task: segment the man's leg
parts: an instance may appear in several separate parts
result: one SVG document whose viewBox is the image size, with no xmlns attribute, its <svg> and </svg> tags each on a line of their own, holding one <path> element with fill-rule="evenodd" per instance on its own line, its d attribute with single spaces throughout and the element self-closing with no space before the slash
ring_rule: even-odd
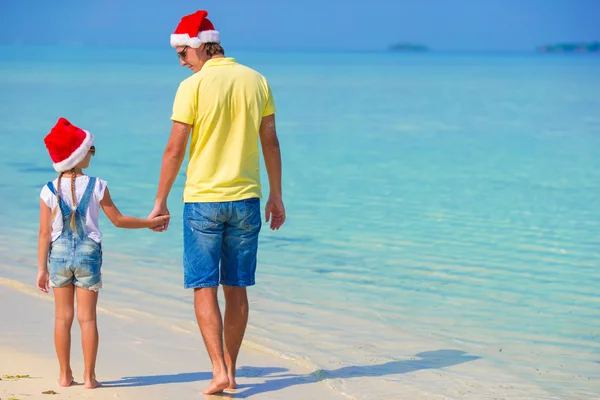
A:
<svg viewBox="0 0 600 400">
<path fill-rule="evenodd" d="M 223 342 L 223 324 L 217 298 L 217 294 L 219 282 L 219 266 L 225 217 L 220 203 L 186 203 L 184 207 L 184 287 L 194 289 L 194 303 L 195 313 L 202 336 L 213 366 L 213 379 L 208 388 L 202 393 L 209 394 L 217 393 L 228 387 L 229 383 L 224 359 Z"/>
<path fill-rule="evenodd" d="M 223 286 L 226 303 L 224 336 L 225 342 L 225 359 L 229 381 L 229 389 L 237 389 L 237 384 L 235 380 L 236 374 L 236 363 L 247 325 L 249 310 L 246 287 L 241 287 Z"/>
<path fill-rule="evenodd" d="M 229 386 L 229 381 L 224 357 L 223 342 L 223 324 L 217 297 L 218 287 L 194 289 L 194 303 L 196 316 L 203 338 L 208 353 L 211 360 L 213 373 L 213 379 L 210 385 L 203 393 L 206 394 L 212 394 L 220 392 Z"/>
<path fill-rule="evenodd" d="M 252 199 L 233 202 L 231 217 L 225 226 L 221 256 L 221 277 L 220 282 L 223 286 L 226 303 L 224 336 L 225 340 L 225 359 L 230 383 L 228 388 L 235 389 L 237 385 L 235 380 L 237 359 L 247 325 L 249 310 L 246 287 L 254 285 L 257 260 L 258 237 L 261 226 L 260 201 L 257 197 Z"/>
</svg>

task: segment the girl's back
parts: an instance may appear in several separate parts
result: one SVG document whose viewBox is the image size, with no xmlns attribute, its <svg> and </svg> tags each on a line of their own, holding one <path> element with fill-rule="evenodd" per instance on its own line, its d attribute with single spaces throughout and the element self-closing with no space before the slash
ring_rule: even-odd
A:
<svg viewBox="0 0 600 400">
<path fill-rule="evenodd" d="M 86 229 L 88 237 L 98 243 L 102 242 L 102 234 L 99 228 L 99 216 L 101 209 L 100 203 L 104 196 L 107 185 L 106 181 L 97 178 L 89 202 L 86 215 Z M 55 191 L 60 187 L 60 197 L 70 209 L 73 209 L 73 196 L 75 199 L 75 207 L 80 204 L 85 191 L 90 181 L 90 177 L 86 175 L 78 176 L 74 179 L 66 173 L 60 179 L 60 185 L 58 178 L 51 182 Z M 48 185 L 44 185 L 41 191 L 40 196 L 46 205 L 52 210 L 58 209 L 59 202 L 58 198 L 51 190 Z M 63 222 L 62 213 L 57 211 L 52 220 L 52 227 L 51 240 L 54 241 L 59 237 L 63 229 Z"/>
<path fill-rule="evenodd" d="M 105 181 L 84 174 L 83 170 L 89 166 L 91 157 L 95 155 L 94 136 L 72 124 L 62 117 L 44 140 L 59 177 L 42 188 L 40 195 L 40 226 L 38 242 L 38 267 L 37 288 L 47 293 L 50 285 L 54 290 L 55 310 L 55 346 L 60 365 L 59 384 L 65 388 L 73 383 L 73 375 L 70 364 L 71 328 L 74 316 L 74 299 L 77 298 L 77 316 L 81 327 L 84 359 L 84 387 L 93 388 L 98 386 L 95 374 L 95 365 L 98 346 L 98 334 L 96 316 L 98 291 L 102 286 L 101 274 L 102 258 L 102 236 L 98 224 L 99 213 L 101 208 L 115 226 L 132 229 L 161 227 L 168 223 L 168 216 L 143 219 L 122 215 L 112 200 Z"/>
</svg>

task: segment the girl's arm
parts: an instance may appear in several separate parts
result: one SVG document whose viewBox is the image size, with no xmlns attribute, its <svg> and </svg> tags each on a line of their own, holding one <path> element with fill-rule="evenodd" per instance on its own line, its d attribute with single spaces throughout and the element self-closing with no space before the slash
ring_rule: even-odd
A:
<svg viewBox="0 0 600 400">
<path fill-rule="evenodd" d="M 121 215 L 121 213 L 113 202 L 107 187 L 105 190 L 104 196 L 100 203 L 104 212 L 115 227 L 130 229 L 149 228 L 153 228 L 161 226 L 169 222 L 170 216 L 162 216 L 149 219 L 144 219 Z"/>
<path fill-rule="evenodd" d="M 46 293 L 48 292 L 49 286 L 48 259 L 49 250 L 51 239 L 52 224 L 51 217 L 51 209 L 40 198 L 40 224 L 38 242 L 38 270 L 37 285 L 38 289 Z"/>
</svg>

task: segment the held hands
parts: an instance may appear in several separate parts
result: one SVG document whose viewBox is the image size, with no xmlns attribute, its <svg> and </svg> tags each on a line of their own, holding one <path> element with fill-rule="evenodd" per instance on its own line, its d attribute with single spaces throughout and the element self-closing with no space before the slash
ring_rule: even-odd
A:
<svg viewBox="0 0 600 400">
<path fill-rule="evenodd" d="M 37 285 L 36 285 L 39 290 L 45 293 L 48 293 L 49 289 L 49 274 L 48 272 L 45 268 L 44 270 L 40 270 L 38 273 L 37 280 Z"/>
<path fill-rule="evenodd" d="M 271 230 L 277 230 L 285 223 L 286 217 L 285 208 L 281 197 L 270 196 L 266 204 L 265 209 L 265 216 L 267 224 L 271 220 L 270 227 Z"/>
<path fill-rule="evenodd" d="M 152 225 L 149 227 L 154 231 L 164 231 L 168 225 L 170 219 L 170 215 L 160 215 L 162 216 L 158 216 L 148 219 L 150 220 Z"/>
<path fill-rule="evenodd" d="M 157 222 L 157 224 L 151 226 L 150 229 L 155 232 L 162 232 L 167 230 L 169 225 L 170 217 L 170 213 L 166 205 L 156 205 L 150 214 L 149 213 L 148 219 L 152 220 Z"/>
</svg>

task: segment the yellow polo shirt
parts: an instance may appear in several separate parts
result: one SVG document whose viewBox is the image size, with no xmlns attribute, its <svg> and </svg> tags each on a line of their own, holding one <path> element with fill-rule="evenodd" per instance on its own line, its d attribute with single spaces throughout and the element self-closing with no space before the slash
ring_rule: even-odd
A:
<svg viewBox="0 0 600 400">
<path fill-rule="evenodd" d="M 171 120 L 193 125 L 183 200 L 187 202 L 220 202 L 242 200 L 261 196 L 259 148 L 259 129 L 262 117 L 274 114 L 276 110 L 270 88 L 265 78 L 257 72 L 236 62 L 234 58 L 218 58 L 207 61 L 202 69 L 181 83 L 176 93 Z"/>
</svg>

